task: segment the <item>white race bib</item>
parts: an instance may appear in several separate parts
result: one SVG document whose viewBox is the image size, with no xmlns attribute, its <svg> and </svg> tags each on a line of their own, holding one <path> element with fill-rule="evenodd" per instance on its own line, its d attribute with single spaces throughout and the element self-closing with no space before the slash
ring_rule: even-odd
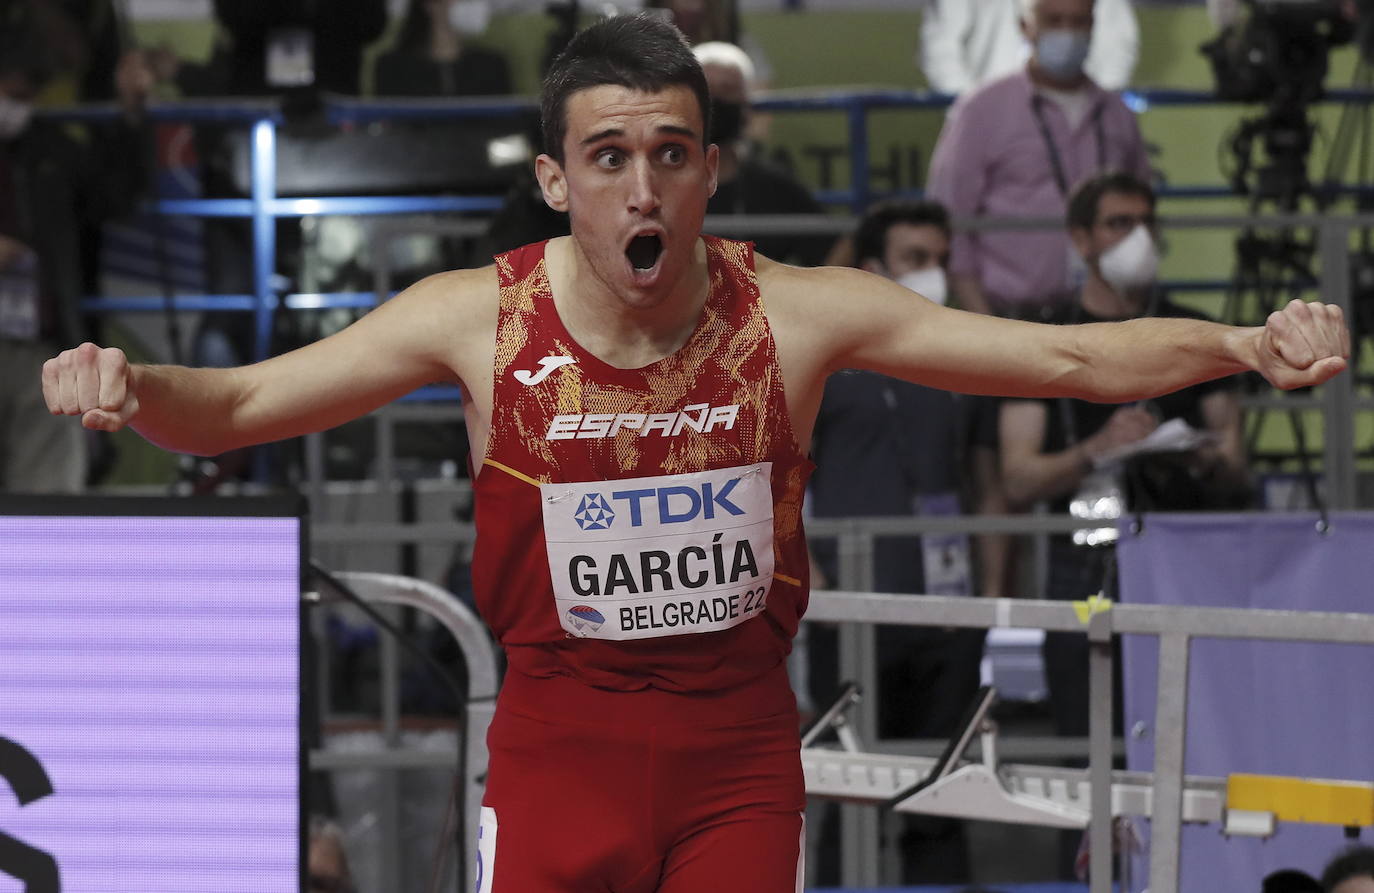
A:
<svg viewBox="0 0 1374 893">
<path fill-rule="evenodd" d="M 610 481 L 540 485 L 545 534 L 556 606 L 562 627 L 573 636 L 611 640 L 625 640 L 700 633 L 730 628 L 763 612 L 774 571 L 771 462 L 734 468 Z"/>
</svg>

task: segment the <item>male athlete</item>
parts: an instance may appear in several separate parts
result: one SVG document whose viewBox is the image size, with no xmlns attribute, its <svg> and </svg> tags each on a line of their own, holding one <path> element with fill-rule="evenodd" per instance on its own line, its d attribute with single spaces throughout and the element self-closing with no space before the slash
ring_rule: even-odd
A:
<svg viewBox="0 0 1374 893">
<path fill-rule="evenodd" d="M 561 891 L 776 893 L 801 889 L 802 782 L 795 710 L 783 663 L 807 600 L 807 562 L 799 507 L 810 463 L 804 453 L 827 375 L 840 368 L 869 369 L 936 387 L 972 392 L 1128 402 L 1246 369 L 1258 369 L 1280 388 L 1318 384 L 1345 368 L 1349 339 L 1338 308 L 1294 302 L 1261 328 L 1234 328 L 1174 318 L 1063 328 L 1020 323 L 914 302 L 905 287 L 858 270 L 791 268 L 699 231 L 716 180 L 717 148 L 706 143 L 708 96 L 701 70 L 678 32 L 651 16 L 602 21 L 573 40 L 544 81 L 545 149 L 535 165 L 547 204 L 570 214 L 572 235 L 504 254 L 490 267 L 428 277 L 331 338 L 255 365 L 227 370 L 128 365 L 121 351 L 84 344 L 47 362 L 42 383 L 52 412 L 81 416 L 85 427 L 112 431 L 127 424 L 163 448 L 203 455 L 329 428 L 435 380 L 460 381 L 474 466 L 479 536 L 474 574 L 480 609 L 508 654 L 509 667 L 490 737 L 491 762 L 479 847 L 482 891 L 530 893 Z"/>
</svg>

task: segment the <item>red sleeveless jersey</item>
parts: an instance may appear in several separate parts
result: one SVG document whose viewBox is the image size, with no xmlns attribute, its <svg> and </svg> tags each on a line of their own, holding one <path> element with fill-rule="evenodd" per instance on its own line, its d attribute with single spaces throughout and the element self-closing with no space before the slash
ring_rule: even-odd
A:
<svg viewBox="0 0 1374 893">
<path fill-rule="evenodd" d="M 812 464 L 800 453 L 790 422 L 774 343 L 758 290 L 751 245 L 704 236 L 711 288 L 701 318 L 686 344 L 674 354 L 641 369 L 615 369 L 587 352 L 568 334 L 554 306 L 541 242 L 497 257 L 500 293 L 490 438 L 475 486 L 477 537 L 472 575 L 478 608 L 504 647 L 512 668 L 534 677 L 569 676 L 593 686 L 621 690 L 709 691 L 735 687 L 775 668 L 785 659 L 808 598 L 808 562 L 801 517 L 802 495 Z"/>
</svg>

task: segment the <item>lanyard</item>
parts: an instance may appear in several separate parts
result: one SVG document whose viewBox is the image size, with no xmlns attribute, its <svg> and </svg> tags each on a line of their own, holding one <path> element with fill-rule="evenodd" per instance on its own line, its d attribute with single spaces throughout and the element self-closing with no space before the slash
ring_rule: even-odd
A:
<svg viewBox="0 0 1374 893">
<path fill-rule="evenodd" d="M 1046 101 L 1044 97 L 1037 94 L 1032 97 L 1032 110 L 1046 146 L 1054 176 L 1061 195 L 1067 199 L 1070 187 L 1064 166 L 1063 160 L 1051 133 L 1041 105 Z M 1103 103 L 1099 102 L 1091 113 L 1096 143 L 1098 173 L 1107 170 L 1105 134 L 1102 121 Z"/>
</svg>

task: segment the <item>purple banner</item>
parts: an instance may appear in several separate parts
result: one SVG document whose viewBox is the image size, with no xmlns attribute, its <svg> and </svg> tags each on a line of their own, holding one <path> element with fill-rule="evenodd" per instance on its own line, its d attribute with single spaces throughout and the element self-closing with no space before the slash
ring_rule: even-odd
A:
<svg viewBox="0 0 1374 893">
<path fill-rule="evenodd" d="M 1374 646 L 1192 639 L 1186 757 L 1187 773 L 1223 777 L 1235 772 L 1363 781 L 1374 780 L 1374 710 L 1369 707 L 1368 683 L 1374 676 Z M 1139 536 L 1123 530 L 1118 550 L 1122 600 L 1129 603 L 1344 612 L 1370 612 L 1369 584 L 1374 575 L 1374 516 L 1353 513 L 1332 515 L 1329 533 L 1317 533 L 1315 515 L 1147 515 Z M 1265 874 L 1291 867 L 1319 876 L 1325 862 L 1346 844 L 1340 827 L 1281 823 L 1272 839 L 1226 838 L 1217 825 L 1185 827 L 1180 871 L 1182 893 L 1212 893 L 1219 890 L 1258 891 Z M 1152 769 L 1158 639 L 1130 635 L 1124 641 L 1127 758 L 1130 769 Z M 1137 859 L 1135 891 L 1146 887 L 1148 858 Z"/>
<path fill-rule="evenodd" d="M 299 883 L 299 520 L 294 518 L 0 517 L 0 845 L 0 891 L 19 876 L 31 891 L 48 891 L 54 871 L 65 893 L 183 893 L 194 890 L 246 893 L 297 890 Z"/>
</svg>

